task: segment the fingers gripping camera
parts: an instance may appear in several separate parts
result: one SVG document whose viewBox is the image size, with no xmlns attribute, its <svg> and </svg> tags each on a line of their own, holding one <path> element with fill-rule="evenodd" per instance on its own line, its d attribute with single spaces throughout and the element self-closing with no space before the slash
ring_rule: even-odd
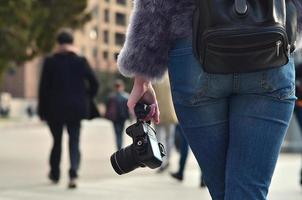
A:
<svg viewBox="0 0 302 200">
<path fill-rule="evenodd" d="M 163 144 L 159 143 L 156 137 L 156 133 L 150 124 L 150 123 L 139 120 L 136 123 L 130 126 L 126 129 L 126 133 L 133 139 L 133 143 L 130 145 L 114 153 L 110 158 L 113 169 L 120 175 L 130 172 L 139 167 L 148 167 L 152 169 L 160 167 L 162 163 L 162 159 L 165 155 L 165 150 Z M 148 107 L 139 103 L 136 107 L 140 107 L 144 109 L 148 115 Z M 145 118 L 141 114 L 141 109 L 139 118 Z M 135 109 L 136 114 L 138 109 Z"/>
</svg>

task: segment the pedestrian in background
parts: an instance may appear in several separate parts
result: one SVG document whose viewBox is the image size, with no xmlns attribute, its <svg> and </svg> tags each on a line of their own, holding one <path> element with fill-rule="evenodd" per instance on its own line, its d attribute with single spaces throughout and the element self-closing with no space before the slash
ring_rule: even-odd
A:
<svg viewBox="0 0 302 200">
<path fill-rule="evenodd" d="M 4 117 L 5 118 L 9 117 L 11 109 L 11 106 L 12 98 L 11 94 L 10 94 L 6 92 L 2 92 L 4 93 L 0 93 L 0 117 Z"/>
<path fill-rule="evenodd" d="M 155 128 L 159 142 L 163 144 L 165 147 L 166 152 L 166 156 L 164 157 L 163 158 L 163 162 L 161 166 L 158 170 L 159 173 L 164 171 L 168 168 L 171 155 L 171 151 L 174 145 L 174 140 L 175 124 L 177 123 L 177 119 L 173 105 L 171 93 L 169 79 L 167 72 L 164 76 L 162 81 L 153 85 L 155 91 L 157 95 L 158 105 L 159 108 L 161 112 L 161 119 L 159 124 L 155 124 Z"/>
<path fill-rule="evenodd" d="M 80 151 L 79 147 L 81 122 L 82 119 L 91 118 L 90 113 L 92 99 L 95 97 L 98 87 L 98 83 L 92 70 L 86 58 L 78 55 L 76 49 L 73 45 L 73 35 L 68 31 L 63 31 L 57 35 L 58 49 L 52 56 L 47 57 L 44 61 L 39 90 L 39 99 L 38 112 L 41 119 L 46 121 L 49 127 L 53 140 L 53 145 L 50 156 L 50 167 L 49 178 L 53 183 L 57 183 L 60 178 L 60 171 L 61 151 L 63 128 L 66 127 L 69 135 L 69 154 L 70 158 L 69 181 L 68 188 L 76 188 L 76 180 L 78 176 L 78 172 L 80 161 Z"/>
<path fill-rule="evenodd" d="M 186 164 L 189 151 L 189 145 L 181 128 L 179 124 L 177 124 L 175 130 L 175 141 L 177 141 L 178 145 L 178 150 L 180 154 L 179 163 L 177 172 L 171 174 L 172 177 L 180 181 L 182 181 L 184 176 L 184 172 Z M 200 187 L 206 187 L 206 186 L 203 180 L 202 171 L 200 170 L 201 175 L 200 178 Z"/>
<path fill-rule="evenodd" d="M 298 99 L 297 99 L 295 107 L 295 112 L 296 118 L 298 122 L 300 129 L 300 133 L 302 134 L 302 96 L 302 51 L 300 50 L 301 51 L 297 51 L 295 55 L 296 73 L 296 95 Z M 300 184 L 302 187 L 302 169 L 301 167 L 300 176 Z"/>
<path fill-rule="evenodd" d="M 127 105 L 128 98 L 129 94 L 125 91 L 125 86 L 123 81 L 119 79 L 115 81 L 114 88 L 115 91 L 113 93 L 109 95 L 109 98 L 106 104 L 106 109 L 105 118 L 106 118 L 112 122 L 114 130 L 116 143 L 117 150 L 121 150 L 123 143 L 123 132 L 125 125 L 126 120 L 129 119 L 129 113 Z"/>
<path fill-rule="evenodd" d="M 132 91 L 129 97 L 128 105 L 131 111 L 135 107 L 136 103 L 142 101 L 149 104 L 157 104 L 157 98 L 151 82 L 162 78 L 168 68 L 169 72 L 173 100 L 178 119 L 193 152 L 204 174 L 204 179 L 213 200 L 266 200 L 281 146 L 293 113 L 296 98 L 294 93 L 295 71 L 293 60 L 290 54 L 294 48 L 296 28 L 296 16 L 299 15 L 299 24 L 302 31 L 302 4 L 300 0 L 265 1 L 193 0 L 136 0 L 124 47 L 118 57 L 118 65 L 121 72 L 126 76 L 134 77 L 134 83 Z M 155 123 L 159 123 L 159 109 L 156 109 L 152 118 Z"/>
</svg>

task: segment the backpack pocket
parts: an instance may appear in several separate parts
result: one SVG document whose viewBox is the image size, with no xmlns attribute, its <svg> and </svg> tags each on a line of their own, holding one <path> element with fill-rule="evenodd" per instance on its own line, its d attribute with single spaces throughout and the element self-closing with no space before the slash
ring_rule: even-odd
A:
<svg viewBox="0 0 302 200">
<path fill-rule="evenodd" d="M 289 53 L 287 36 L 281 29 L 275 28 L 263 30 L 225 30 L 219 29 L 219 31 L 209 31 L 202 37 L 202 47 L 200 53 L 200 60 L 203 65 L 205 71 L 209 73 L 223 74 L 234 73 L 243 73 L 254 72 L 266 69 L 283 66 L 288 62 L 288 57 Z"/>
</svg>

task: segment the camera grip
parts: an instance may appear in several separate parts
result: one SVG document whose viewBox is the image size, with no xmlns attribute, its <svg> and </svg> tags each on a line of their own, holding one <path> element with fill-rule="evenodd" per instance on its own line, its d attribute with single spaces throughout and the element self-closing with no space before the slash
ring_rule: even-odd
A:
<svg viewBox="0 0 302 200">
<path fill-rule="evenodd" d="M 152 117 L 153 117 L 155 113 L 156 105 L 154 104 L 149 105 L 139 102 L 138 102 L 135 107 L 134 110 L 136 116 L 138 120 L 146 121 L 150 121 Z"/>
</svg>

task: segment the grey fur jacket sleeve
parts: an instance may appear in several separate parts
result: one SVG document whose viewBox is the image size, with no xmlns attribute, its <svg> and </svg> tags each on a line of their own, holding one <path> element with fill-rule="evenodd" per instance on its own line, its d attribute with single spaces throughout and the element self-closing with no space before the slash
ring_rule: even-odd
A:
<svg viewBox="0 0 302 200">
<path fill-rule="evenodd" d="M 191 22 L 194 6 L 194 0 L 134 0 L 134 8 L 127 31 L 125 44 L 118 57 L 118 66 L 121 73 L 126 76 L 130 77 L 134 75 L 141 75 L 151 80 L 160 79 L 164 74 L 167 68 L 168 54 L 171 43 L 175 38 L 190 36 L 192 31 L 190 20 Z"/>
<path fill-rule="evenodd" d="M 154 80 L 161 79 L 167 68 L 169 50 L 173 41 L 179 38 L 184 38 L 192 35 L 192 29 L 191 24 L 194 7 L 194 0 L 134 0 L 134 9 L 132 13 L 126 36 L 125 44 L 118 57 L 118 67 L 121 73 L 125 76 L 131 77 L 135 75 L 140 75 L 150 80 Z M 302 0 L 293 0 L 299 10 L 299 30 L 302 31 Z"/>
</svg>

